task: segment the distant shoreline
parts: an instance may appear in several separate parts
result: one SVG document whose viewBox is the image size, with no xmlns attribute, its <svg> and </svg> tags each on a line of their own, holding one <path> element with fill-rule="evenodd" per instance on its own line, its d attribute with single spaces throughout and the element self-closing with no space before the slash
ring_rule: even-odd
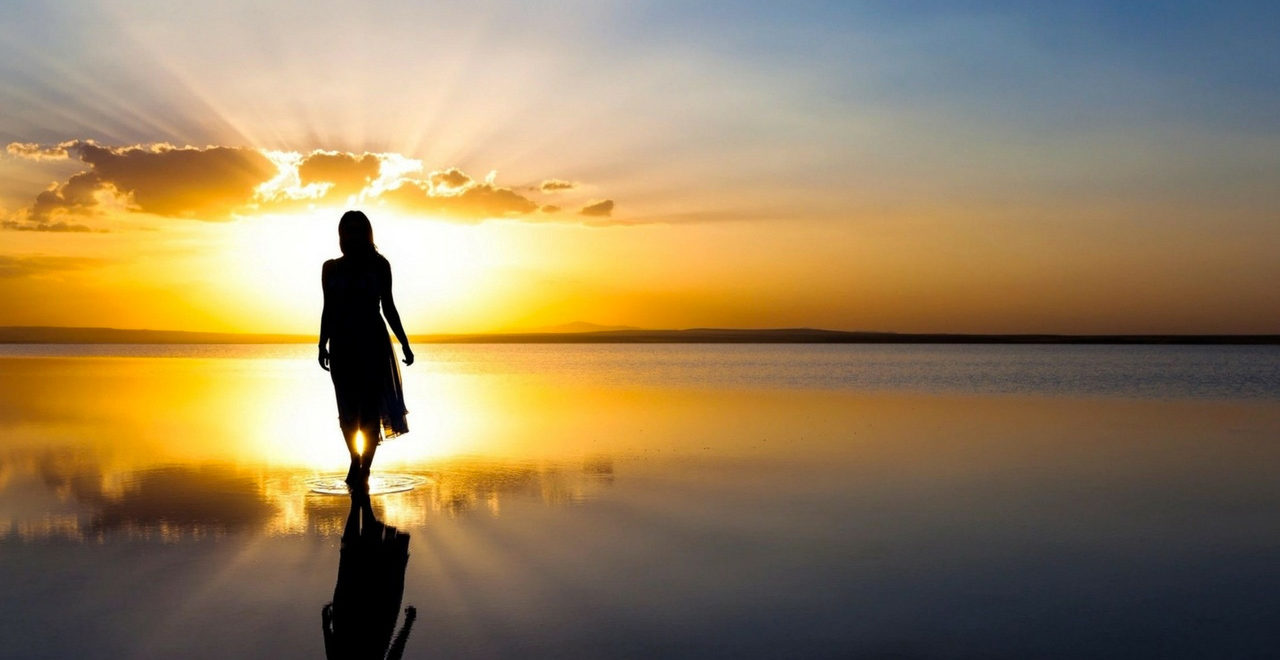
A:
<svg viewBox="0 0 1280 660">
<path fill-rule="evenodd" d="M 766 329 L 731 329 L 698 328 L 678 330 L 642 330 L 636 329 L 575 332 L 541 332 L 411 335 L 411 341 L 417 343 L 531 343 L 801 343 L 856 344 L 1113 344 L 1136 345 L 1280 345 L 1280 334 L 1248 335 L 1199 334 L 1195 335 L 1125 334 L 1088 335 L 1025 334 L 904 333 L 845 331 L 802 328 Z M 0 344 L 298 344 L 316 342 L 316 335 L 245 333 L 225 333 L 129 329 L 26 326 L 0 327 Z"/>
</svg>

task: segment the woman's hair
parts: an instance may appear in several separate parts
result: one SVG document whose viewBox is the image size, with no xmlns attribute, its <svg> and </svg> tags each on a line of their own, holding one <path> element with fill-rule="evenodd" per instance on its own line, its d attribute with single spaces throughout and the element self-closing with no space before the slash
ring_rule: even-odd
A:
<svg viewBox="0 0 1280 660">
<path fill-rule="evenodd" d="M 362 211 L 356 210 L 349 210 L 343 214 L 338 224 L 338 228 L 340 248 L 344 256 L 358 257 L 371 255 L 376 253 L 376 247 L 373 241 L 373 233 L 370 221 Z"/>
</svg>

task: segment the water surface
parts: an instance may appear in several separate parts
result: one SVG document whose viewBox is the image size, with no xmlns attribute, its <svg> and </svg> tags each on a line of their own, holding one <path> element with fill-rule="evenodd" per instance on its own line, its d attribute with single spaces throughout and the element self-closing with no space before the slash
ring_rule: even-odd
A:
<svg viewBox="0 0 1280 660">
<path fill-rule="evenodd" d="M 414 491 L 372 498 L 378 518 L 411 534 L 403 603 L 418 608 L 405 657 L 1001 657 L 1266 657 L 1280 627 L 1280 351 L 1274 347 L 625 345 L 424 346 L 405 375 L 412 433 L 384 446 L 378 467 L 426 478 Z M 23 346 L 0 346 L 0 585 L 0 638 L 9 657 L 324 657 L 320 609 L 333 598 L 347 498 L 309 493 L 306 482 L 345 465 L 330 385 L 306 346 Z"/>
</svg>

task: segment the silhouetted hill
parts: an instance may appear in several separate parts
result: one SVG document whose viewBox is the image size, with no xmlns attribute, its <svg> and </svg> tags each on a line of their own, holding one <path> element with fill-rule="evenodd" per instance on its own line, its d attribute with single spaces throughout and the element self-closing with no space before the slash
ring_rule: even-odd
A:
<svg viewBox="0 0 1280 660">
<path fill-rule="evenodd" d="M 630 329 L 585 331 L 411 335 L 411 341 L 418 343 L 848 343 L 1097 344 L 1280 344 L 1280 335 L 1066 335 L 1044 334 L 921 334 L 830 330 L 806 328 L 752 329 L 694 328 L 673 330 Z M 309 334 L 246 334 L 126 329 L 26 326 L 0 327 L 0 343 L 85 343 L 234 344 L 313 343 L 317 336 Z"/>
<path fill-rule="evenodd" d="M 223 344 L 303 343 L 316 341 L 316 336 L 287 334 L 252 334 L 129 329 L 81 327 L 9 326 L 0 328 L 0 343 L 88 343 Z"/>
<path fill-rule="evenodd" d="M 428 336 L 421 339 L 436 343 L 903 343 L 1038 344 L 1280 344 L 1280 335 L 1064 335 L 1042 334 L 923 334 L 830 330 L 807 328 L 748 329 L 693 328 L 677 330 L 623 330 L 567 333 L 506 333 Z"/>
<path fill-rule="evenodd" d="M 633 326 L 609 326 L 581 321 L 575 321 L 573 322 L 552 326 L 541 327 L 518 331 L 517 334 L 532 333 L 572 333 L 618 331 L 623 330 L 637 330 L 641 329 Z"/>
</svg>

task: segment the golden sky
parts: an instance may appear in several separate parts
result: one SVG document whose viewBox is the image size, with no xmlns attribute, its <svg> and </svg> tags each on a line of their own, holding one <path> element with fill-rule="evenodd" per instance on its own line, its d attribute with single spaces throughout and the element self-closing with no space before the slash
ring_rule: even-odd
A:
<svg viewBox="0 0 1280 660">
<path fill-rule="evenodd" d="M 365 209 L 394 272 L 397 302 L 411 334 L 526 329 L 577 321 L 646 327 L 813 327 L 914 332 L 1280 333 L 1280 49 L 1270 45 L 1276 10 L 1250 3 L 1117 10 L 1104 2 L 1022 9 L 978 3 L 820 5 L 637 3 L 360 3 L 18 3 L 0 30 L 0 324 L 313 333 L 318 325 L 320 263 L 337 254 L 336 221 L 346 208 Z"/>
</svg>

